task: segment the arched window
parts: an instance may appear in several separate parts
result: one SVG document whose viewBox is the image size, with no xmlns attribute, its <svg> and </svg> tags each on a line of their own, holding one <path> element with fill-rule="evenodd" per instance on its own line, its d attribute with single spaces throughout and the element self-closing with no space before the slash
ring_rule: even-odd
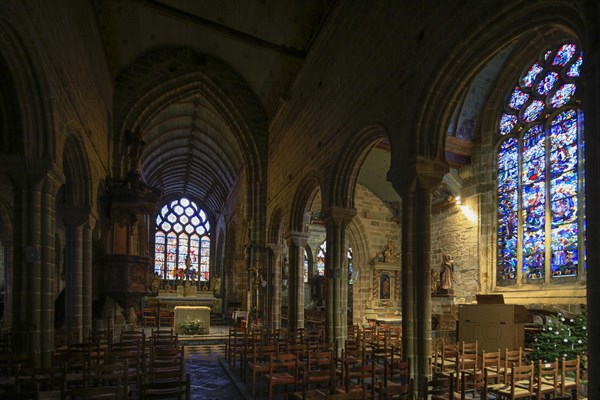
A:
<svg viewBox="0 0 600 400">
<path fill-rule="evenodd" d="M 498 126 L 497 179 L 498 211 L 497 240 L 497 284 L 503 286 L 519 283 L 563 282 L 577 278 L 585 269 L 585 241 L 583 117 L 579 99 L 581 92 L 577 83 L 584 54 L 575 42 L 566 42 L 546 50 L 525 70 L 516 86 L 507 98 Z"/>
<path fill-rule="evenodd" d="M 186 198 L 182 198 L 173 201 L 163 206 L 156 218 L 155 245 L 155 255 L 154 270 L 164 279 L 186 279 L 186 260 L 189 256 L 190 263 L 187 276 L 192 280 L 209 281 L 210 239 L 210 225 L 205 212 L 192 201 Z"/>
<path fill-rule="evenodd" d="M 325 274 L 325 263 L 326 245 L 326 241 L 324 241 L 319 247 L 318 249 L 316 261 L 317 271 L 318 276 L 324 276 Z"/>
<path fill-rule="evenodd" d="M 306 249 L 304 249 L 304 283 L 308 283 L 309 269 L 309 264 L 308 255 Z"/>
</svg>

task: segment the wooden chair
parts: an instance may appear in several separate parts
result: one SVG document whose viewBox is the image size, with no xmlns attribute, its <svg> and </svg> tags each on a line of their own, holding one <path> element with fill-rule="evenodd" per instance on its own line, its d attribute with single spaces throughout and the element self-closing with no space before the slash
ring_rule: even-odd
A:
<svg viewBox="0 0 600 400">
<path fill-rule="evenodd" d="M 252 374 L 252 393 L 254 397 L 256 394 L 256 378 L 262 374 L 267 373 L 270 369 L 270 360 L 271 354 L 277 354 L 279 350 L 278 346 L 275 344 L 270 345 L 254 345 L 250 361 L 248 363 L 248 367 Z"/>
<path fill-rule="evenodd" d="M 156 326 L 157 322 L 156 313 L 155 314 L 155 310 L 156 309 L 147 307 L 142 309 L 142 324 L 145 326 L 152 326 L 152 327 Z"/>
<path fill-rule="evenodd" d="M 426 395 L 428 399 L 433 400 L 452 400 L 454 397 L 454 377 L 453 373 L 448 374 L 434 373 L 431 379 L 424 378 L 424 387 L 426 390 Z"/>
<path fill-rule="evenodd" d="M 386 386 L 380 385 L 377 391 L 378 399 L 383 400 L 394 399 L 407 400 L 411 400 L 413 395 L 413 381 L 411 378 L 407 383 L 388 385 Z"/>
<path fill-rule="evenodd" d="M 294 391 L 297 391 L 299 365 L 296 354 L 286 353 L 281 354 L 271 354 L 269 365 L 269 371 L 263 375 L 268 385 L 268 399 L 272 400 L 273 388 L 277 386 L 284 386 L 284 391 L 286 391 L 288 385 L 294 385 Z"/>
<path fill-rule="evenodd" d="M 134 385 L 138 394 L 142 383 L 142 373 L 145 369 L 144 357 L 140 350 L 111 350 L 105 357 L 105 363 L 122 362 L 126 363 L 127 369 L 127 381 L 129 385 Z"/>
<path fill-rule="evenodd" d="M 568 391 L 571 391 L 571 399 L 577 399 L 579 391 L 580 377 L 580 356 L 578 355 L 575 359 L 567 360 L 563 357 L 562 362 L 560 383 L 561 391 L 561 396 L 566 397 Z"/>
<path fill-rule="evenodd" d="M 451 344 L 442 343 L 440 351 L 436 351 L 434 355 L 434 368 L 435 372 L 446 373 L 455 373 L 456 369 L 456 361 L 458 354 L 458 348 L 456 343 L 449 343 Z"/>
<path fill-rule="evenodd" d="M 183 380 L 177 380 L 154 382 L 145 383 L 141 388 L 140 399 L 168 399 L 187 400 L 191 399 L 190 394 L 190 377 L 188 372 Z"/>
<path fill-rule="evenodd" d="M 163 310 L 161 309 L 158 314 L 158 326 L 167 326 L 172 327 L 174 322 L 174 313 L 168 310 Z"/>
<path fill-rule="evenodd" d="M 62 368 L 48 367 L 39 368 L 32 367 L 21 369 L 15 379 L 17 391 L 44 392 L 44 395 L 39 397 L 44 399 L 53 398 L 61 398 L 62 390 L 64 386 L 66 377 Z"/>
<path fill-rule="evenodd" d="M 557 358 L 553 361 L 555 362 L 545 363 L 539 360 L 536 377 L 533 387 L 536 394 L 537 400 L 541 400 L 546 395 L 551 394 L 551 398 L 555 398 L 560 391 L 560 387 L 558 379 L 559 362 Z"/>
<path fill-rule="evenodd" d="M 465 370 L 461 371 L 460 386 L 460 400 L 471 399 L 487 399 L 487 382 L 488 378 L 486 369 L 482 370 L 476 371 L 467 371 Z"/>
<path fill-rule="evenodd" d="M 147 382 L 153 382 L 173 380 L 183 380 L 185 376 L 185 371 L 184 356 L 179 357 L 163 358 L 155 358 L 149 362 L 146 369 L 145 380 Z"/>
<path fill-rule="evenodd" d="M 487 352 L 484 350 L 482 350 L 479 363 L 481 370 L 487 370 L 487 376 L 488 382 L 493 379 L 496 384 L 500 382 L 501 356 L 500 348 L 496 351 L 492 352 Z"/>
<path fill-rule="evenodd" d="M 521 366 L 523 362 L 523 352 L 521 346 L 517 349 L 511 350 L 505 348 L 504 356 L 502 359 L 500 371 L 500 378 L 503 382 L 507 382 L 510 374 L 512 365 Z"/>
<path fill-rule="evenodd" d="M 533 389 L 534 375 L 534 367 L 533 363 L 519 366 L 513 363 L 511 367 L 510 380 L 503 385 L 489 390 L 489 392 L 495 394 L 498 398 L 507 399 L 530 398 L 535 396 L 536 394 Z"/>
<path fill-rule="evenodd" d="M 326 392 L 330 394 L 335 386 L 335 364 L 333 350 L 328 351 L 314 352 L 308 354 L 308 358 L 303 372 L 303 393 L 310 389 L 310 385 L 326 385 Z"/>
<path fill-rule="evenodd" d="M 129 395 L 129 389 L 127 381 L 127 374 L 128 370 L 126 362 L 107 362 L 100 365 L 94 365 L 87 369 L 85 374 L 84 397 L 92 394 L 100 398 L 103 394 L 110 395 L 115 395 L 114 399 L 127 399 Z M 78 393 L 78 389 L 72 391 L 71 395 Z"/>
</svg>

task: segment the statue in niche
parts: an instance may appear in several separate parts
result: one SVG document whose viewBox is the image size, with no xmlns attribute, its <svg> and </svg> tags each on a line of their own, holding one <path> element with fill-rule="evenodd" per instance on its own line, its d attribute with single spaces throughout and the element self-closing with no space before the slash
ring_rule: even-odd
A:
<svg viewBox="0 0 600 400">
<path fill-rule="evenodd" d="M 440 273 L 440 288 L 447 290 L 452 289 L 453 285 L 454 262 L 450 254 L 445 254 Z"/>
</svg>

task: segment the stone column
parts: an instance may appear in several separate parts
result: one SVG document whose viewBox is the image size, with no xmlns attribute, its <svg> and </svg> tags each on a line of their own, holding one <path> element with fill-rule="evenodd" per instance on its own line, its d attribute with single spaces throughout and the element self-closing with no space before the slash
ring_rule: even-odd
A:
<svg viewBox="0 0 600 400">
<path fill-rule="evenodd" d="M 92 299 L 93 285 L 92 281 L 93 265 L 93 231 L 96 220 L 96 216 L 93 212 L 94 215 L 90 215 L 87 222 L 83 225 L 82 250 L 83 263 L 82 270 L 82 324 L 83 334 L 86 335 L 92 330 Z"/>
<path fill-rule="evenodd" d="M 12 298 L 12 336 L 15 350 L 33 353 L 35 366 L 50 366 L 54 341 L 54 303 L 52 279 L 55 262 L 54 252 L 55 238 L 55 198 L 57 190 L 64 181 L 64 177 L 49 163 L 41 161 L 37 163 L 12 160 L 14 164 L 6 165 L 9 176 L 15 187 L 14 212 L 14 236 L 12 275 Z"/>
<path fill-rule="evenodd" d="M 413 375 L 419 387 L 423 381 L 423 377 L 431 377 L 431 269 L 430 234 L 431 212 L 431 190 L 440 182 L 447 171 L 447 167 L 445 163 L 418 157 L 414 162 L 402 165 L 388 173 L 388 178 L 403 198 L 402 243 L 402 278 L 403 292 L 402 296 L 403 334 L 403 349 L 413 362 Z M 418 387 L 419 394 L 424 395 L 424 388 Z"/>
<path fill-rule="evenodd" d="M 67 237 L 66 242 L 67 255 L 65 261 L 66 282 L 65 293 L 66 302 L 65 321 L 69 333 L 75 340 L 81 340 L 88 332 L 84 330 L 84 268 L 89 268 L 91 273 L 91 258 L 92 239 L 90 223 L 90 210 L 86 207 L 76 207 L 62 204 L 59 208 L 64 223 L 67 228 Z M 89 325 L 91 326 L 91 297 L 89 297 L 89 309 L 85 311 L 90 317 Z M 91 292 L 91 276 L 86 276 L 90 283 L 85 285 Z M 84 266 L 86 262 L 90 263 Z"/>
<path fill-rule="evenodd" d="M 5 326 L 11 327 L 13 323 L 13 296 L 14 286 L 13 282 L 14 273 L 13 250 L 14 246 L 12 240 L 6 240 L 4 243 L 4 251 L 5 273 L 6 278 L 4 292 L 4 312 L 3 317 Z"/>
<path fill-rule="evenodd" d="M 68 253 L 66 263 L 66 283 L 65 290 L 66 306 L 65 319 L 67 328 L 70 336 L 76 340 L 82 341 L 83 335 L 82 327 L 83 301 L 83 226 L 78 224 L 73 224 L 68 227 L 67 236 L 68 234 L 67 245 Z"/>
<path fill-rule="evenodd" d="M 266 304 L 266 309 L 265 311 L 268 318 L 268 327 L 272 330 L 279 329 L 281 325 L 281 298 L 282 276 L 282 258 L 283 246 L 272 243 L 268 243 L 266 247 L 272 250 L 272 256 L 271 261 L 268 267 L 268 273 L 267 280 L 269 289 Z"/>
<path fill-rule="evenodd" d="M 54 344 L 54 321 L 55 311 L 54 302 L 56 294 L 55 289 L 56 267 L 55 262 L 56 258 L 55 247 L 56 217 L 56 194 L 63 182 L 62 176 L 51 171 L 46 178 L 41 200 L 41 207 L 43 211 L 41 215 L 41 256 L 43 263 L 41 273 L 40 301 L 41 309 L 41 323 L 40 327 L 41 345 L 41 354 L 40 365 L 45 366 L 51 366 L 53 362 Z"/>
<path fill-rule="evenodd" d="M 588 327 L 588 363 L 587 368 L 589 387 L 588 399 L 600 398 L 600 343 L 592 339 L 600 336 L 600 296 L 595 295 L 600 284 L 600 272 L 597 268 L 600 264 L 600 196 L 600 138 L 598 134 L 600 130 L 600 115 L 598 111 L 600 107 L 600 43 L 597 38 L 597 23 L 589 33 L 591 37 L 588 43 L 589 47 L 584 47 L 584 60 L 581 74 L 585 89 L 583 106 L 585 118 L 585 142 L 586 193 L 587 251 L 587 293 Z"/>
<path fill-rule="evenodd" d="M 327 244 L 325 262 L 326 294 L 326 318 L 325 322 L 326 328 L 326 336 L 329 343 L 335 343 L 343 347 L 347 334 L 348 276 L 346 233 L 346 228 L 356 214 L 357 210 L 332 206 L 322 211 L 321 216 L 326 226 L 326 236 Z"/>
<path fill-rule="evenodd" d="M 289 329 L 304 328 L 304 252 L 309 235 L 307 232 L 290 231 L 286 237 L 289 251 L 288 294 L 288 325 Z"/>
</svg>

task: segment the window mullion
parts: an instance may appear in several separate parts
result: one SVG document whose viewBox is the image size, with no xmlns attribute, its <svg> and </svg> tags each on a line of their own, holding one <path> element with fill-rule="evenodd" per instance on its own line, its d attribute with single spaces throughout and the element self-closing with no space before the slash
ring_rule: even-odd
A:
<svg viewBox="0 0 600 400">
<path fill-rule="evenodd" d="M 523 276 L 522 269 L 523 271 L 523 257 L 524 223 L 523 192 L 522 182 L 523 168 L 523 143 L 522 136 L 520 136 L 517 143 L 518 147 L 518 159 L 517 163 L 518 167 L 518 174 L 517 193 L 518 191 L 517 218 L 518 223 L 517 230 L 517 264 L 515 273 L 516 285 L 519 286 L 522 284 Z"/>
<path fill-rule="evenodd" d="M 551 141 L 550 125 L 549 124 L 544 126 L 545 138 L 544 136 L 545 145 L 545 223 L 545 230 L 544 234 L 545 238 L 545 252 L 544 275 L 544 283 L 549 284 L 551 280 L 551 271 L 552 253 L 551 249 L 552 241 L 552 221 L 551 198 L 551 165 L 550 161 Z"/>
</svg>

